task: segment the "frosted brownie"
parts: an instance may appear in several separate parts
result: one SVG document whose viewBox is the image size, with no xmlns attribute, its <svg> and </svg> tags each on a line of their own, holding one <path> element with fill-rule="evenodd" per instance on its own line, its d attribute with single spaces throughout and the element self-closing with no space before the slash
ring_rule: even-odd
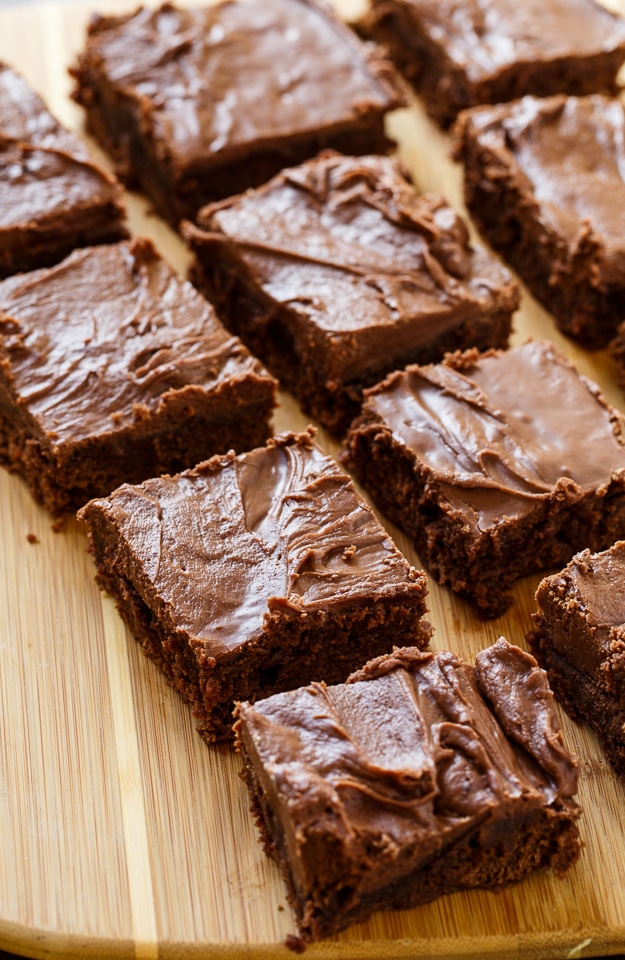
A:
<svg viewBox="0 0 625 960">
<path fill-rule="evenodd" d="M 14 70 L 0 62 L 0 278 L 19 272 L 57 263 L 75 248 L 120 240 L 128 236 L 124 226 L 125 211 L 120 184 L 107 172 L 93 161 L 79 139 L 60 125 L 48 111 L 43 101 Z"/>
<path fill-rule="evenodd" d="M 501 639 L 468 665 L 448 652 L 434 654 L 403 648 L 367 664 L 343 685 L 329 686 L 319 683 L 258 702 L 238 704 L 236 731 L 254 814 L 267 852 L 279 862 L 303 941 L 316 940 L 367 918 L 374 910 L 411 907 L 458 890 L 474 888 L 501 889 L 538 868 L 552 868 L 560 875 L 579 857 L 577 788 L 578 762 L 563 745 L 557 717 L 545 675 L 531 656 Z"/>
<path fill-rule="evenodd" d="M 384 133 L 384 114 L 403 103 L 392 67 L 373 46 L 363 44 L 326 6 L 311 0 L 257 0 L 226 3 L 199 9 L 178 9 L 169 3 L 156 10 L 143 9 L 116 17 L 96 17 L 90 24 L 86 47 L 72 71 L 78 83 L 73 97 L 86 108 L 88 128 L 118 162 L 120 174 L 128 183 L 136 183 L 150 196 L 157 211 L 176 225 L 183 216 L 192 219 L 203 204 L 262 183 L 284 167 L 302 161 L 327 146 L 354 153 L 383 152 L 391 145 Z"/>
<path fill-rule="evenodd" d="M 562 332 L 590 348 L 605 347 L 614 335 L 625 314 L 625 243 L 622 226 L 625 210 L 625 174 L 623 163 L 625 115 L 620 101 L 600 96 L 577 98 L 559 96 L 547 99 L 526 98 L 506 106 L 477 108 L 462 115 L 457 125 L 455 154 L 465 165 L 465 200 L 473 218 L 485 239 L 517 272 L 533 294 L 553 313 Z"/>
<path fill-rule="evenodd" d="M 318 679 L 339 682 L 369 657 L 389 651 L 396 642 L 426 646 L 431 631 L 425 619 L 426 577 L 408 564 L 340 468 L 304 434 L 275 437 L 268 445 L 245 454 L 218 456 L 176 476 L 149 480 L 138 486 L 123 485 L 106 499 L 92 500 L 78 516 L 87 522 L 100 585 L 114 595 L 120 613 L 145 650 L 193 708 L 201 735 L 208 741 L 231 737 L 233 700 L 253 700 Z"/>
<path fill-rule="evenodd" d="M 298 167 L 289 169 L 256 190 L 202 209 L 196 228 L 188 224 L 183 231 L 197 258 L 191 277 L 214 303 L 223 322 L 249 346 L 310 413 L 333 432 L 341 435 L 359 410 L 363 387 L 373 385 L 389 372 L 410 362 L 440 361 L 446 351 L 470 347 L 506 347 L 519 296 L 517 284 L 490 254 L 469 245 L 466 225 L 441 197 L 419 196 L 395 161 L 382 156 L 347 157 L 328 152 Z"/>
<path fill-rule="evenodd" d="M 605 402 L 597 386 L 584 378 L 550 343 L 530 342 L 508 351 L 479 354 L 474 351 L 448 357 L 443 364 L 407 367 L 366 392 L 362 413 L 349 430 L 344 456 L 349 466 L 385 514 L 413 538 L 421 559 L 436 579 L 472 601 L 486 617 L 500 616 L 510 604 L 509 588 L 517 578 L 565 563 L 581 548 L 602 549 L 625 535 L 625 444 L 623 416 Z"/>
<path fill-rule="evenodd" d="M 34 497 L 56 516 L 73 511 L 95 496 L 106 494 L 123 482 L 137 482 L 149 476 L 179 470 L 233 446 L 241 451 L 264 441 L 269 434 L 276 384 L 256 359 L 251 358 L 244 346 L 221 326 L 213 309 L 190 284 L 176 276 L 146 239 L 79 250 L 54 267 L 14 276 L 0 282 L 0 460 L 25 478 Z"/>
<path fill-rule="evenodd" d="M 543 580 L 535 593 L 539 612 L 532 614 L 537 629 L 528 637 L 537 658 L 546 669 L 555 695 L 574 719 L 585 720 L 592 726 L 619 776 L 625 777 L 625 602 L 622 589 L 625 578 L 625 542 L 619 541 L 605 551 L 594 555 L 588 549 L 577 554 L 563 570 Z"/>
<path fill-rule="evenodd" d="M 385 45 L 395 63 L 421 96 L 430 115 L 446 128 L 461 110 L 477 105 L 505 102 L 527 95 L 543 97 L 559 93 L 578 95 L 597 93 L 616 94 L 618 87 L 617 74 L 625 59 L 625 21 L 593 0 L 491 0 L 425 0 L 372 0 L 371 8 L 361 25 L 364 33 L 373 37 Z"/>
</svg>

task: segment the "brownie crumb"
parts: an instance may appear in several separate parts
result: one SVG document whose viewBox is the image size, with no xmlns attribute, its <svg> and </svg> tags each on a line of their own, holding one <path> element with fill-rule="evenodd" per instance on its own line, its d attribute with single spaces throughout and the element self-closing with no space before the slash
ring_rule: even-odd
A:
<svg viewBox="0 0 625 960">
<path fill-rule="evenodd" d="M 33 533 L 28 533 L 26 538 L 29 543 L 33 544 L 37 544 L 40 542 L 38 537 Z"/>
<path fill-rule="evenodd" d="M 290 950 L 301 955 L 306 949 L 306 944 L 300 937 L 290 934 L 285 938 L 285 946 Z"/>
</svg>

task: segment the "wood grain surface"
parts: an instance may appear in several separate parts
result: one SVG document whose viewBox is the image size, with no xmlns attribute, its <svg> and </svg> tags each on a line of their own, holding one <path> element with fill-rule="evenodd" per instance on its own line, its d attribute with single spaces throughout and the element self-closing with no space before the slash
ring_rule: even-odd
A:
<svg viewBox="0 0 625 960">
<path fill-rule="evenodd" d="M 97 590 L 83 532 L 74 520 L 55 533 L 49 516 L 33 503 L 22 481 L 0 469 L 0 948 L 26 956 L 68 958 L 272 958 L 293 956 L 283 944 L 295 926 L 280 877 L 258 843 L 236 757 L 228 746 L 209 749 L 196 734 L 188 709 L 126 631 L 110 599 Z M 615 779 L 592 734 L 562 716 L 566 743 L 580 754 L 583 851 L 580 863 L 561 880 L 542 873 L 501 894 L 460 893 L 411 911 L 377 914 L 369 921 L 308 949 L 307 957 L 334 960 L 386 958 L 573 958 L 617 954 L 625 948 L 625 851 L 624 788 Z M 70 81 L 66 69 L 81 46 L 90 6 L 42 4 L 0 8 L 0 57 L 21 70 L 61 121 L 81 131 L 82 113 L 69 99 Z M 468 657 L 501 635 L 523 646 L 539 576 L 518 583 L 513 610 L 496 622 L 481 623 L 465 603 L 431 583 L 430 603 L 435 649 L 450 648 Z M 449 139 L 431 126 L 417 103 L 391 117 L 390 126 L 421 190 L 442 192 L 461 210 L 460 172 L 449 159 Z M 584 373 L 599 382 L 612 404 L 625 406 L 607 355 L 584 353 L 557 333 L 549 316 L 524 291 L 523 306 L 515 322 L 514 343 L 531 337 L 555 340 Z M 153 215 L 140 197 L 130 196 L 131 231 L 152 237 L 173 267 L 186 272 L 188 257 L 177 236 Z M 284 396 L 275 420 L 276 430 L 307 425 L 294 402 Z M 98 4 L 100 12 L 133 8 L 133 0 Z M 389 527 L 405 554 L 419 563 L 403 535 Z M 331 454 L 337 448 L 321 430 L 319 442 Z"/>
</svg>

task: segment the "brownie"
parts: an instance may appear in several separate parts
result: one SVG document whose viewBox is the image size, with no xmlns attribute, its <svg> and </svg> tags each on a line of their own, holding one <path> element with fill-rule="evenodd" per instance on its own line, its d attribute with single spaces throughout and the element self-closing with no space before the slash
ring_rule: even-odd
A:
<svg viewBox="0 0 625 960">
<path fill-rule="evenodd" d="M 623 166 L 624 106 L 617 100 L 598 95 L 580 98 L 560 96 L 544 99 L 526 97 L 512 104 L 469 110 L 457 121 L 455 155 L 465 163 L 465 201 L 479 230 L 492 247 L 509 262 L 539 301 L 553 314 L 561 331 L 590 349 L 605 347 L 615 334 L 625 314 L 625 243 L 622 226 L 625 210 L 625 170 Z"/>
<path fill-rule="evenodd" d="M 567 562 L 581 548 L 603 549 L 625 535 L 625 417 L 606 403 L 597 386 L 578 374 L 572 364 L 549 343 L 531 342 L 507 351 L 467 352 L 450 356 L 442 364 L 406 367 L 365 393 L 362 415 L 351 426 L 342 456 L 383 512 L 414 539 L 416 550 L 434 577 L 471 601 L 486 618 L 501 615 L 512 602 L 508 591 L 516 578 Z"/>
<path fill-rule="evenodd" d="M 86 108 L 88 129 L 114 157 L 125 182 L 139 185 L 152 199 L 156 210 L 176 225 L 183 216 L 192 219 L 202 205 L 262 183 L 287 165 L 298 163 L 328 146 L 357 153 L 384 152 L 391 145 L 384 133 L 384 114 L 404 102 L 392 67 L 372 45 L 364 45 L 325 5 L 312 0 L 231 1 L 200 9 L 178 9 L 171 4 L 114 17 L 96 17 L 90 24 L 86 47 L 72 71 L 78 83 L 73 97 Z"/>
<path fill-rule="evenodd" d="M 512 314 L 520 304 L 518 286 L 505 269 L 487 252 L 469 245 L 466 225 L 441 197 L 418 195 L 395 160 L 382 156 L 349 157 L 327 152 L 298 167 L 288 169 L 255 191 L 203 208 L 198 218 L 199 228 L 188 224 L 182 229 L 197 258 L 191 277 L 215 305 L 225 325 L 242 338 L 311 414 L 335 434 L 343 434 L 359 410 L 363 388 L 379 381 L 387 373 L 408 363 L 441 360 L 446 352 L 473 346 L 481 348 L 507 346 Z"/>
<path fill-rule="evenodd" d="M 474 667 L 448 652 L 433 654 L 405 647 L 371 662 L 339 686 L 317 683 L 252 704 L 237 704 L 237 746 L 244 759 L 244 777 L 252 796 L 252 809 L 267 852 L 277 860 L 285 880 L 303 941 L 316 940 L 367 918 L 374 910 L 412 907 L 454 891 L 473 888 L 496 890 L 518 881 L 537 868 L 552 868 L 560 875 L 578 859 L 580 847 L 577 824 L 580 809 L 573 798 L 577 788 L 578 762 L 564 747 L 549 685 L 533 657 L 501 639 L 478 655 Z"/>
<path fill-rule="evenodd" d="M 625 541 L 619 541 L 605 551 L 593 555 L 588 548 L 576 555 L 564 569 L 541 582 L 536 593 L 538 612 L 532 614 L 536 627 L 528 639 L 537 658 L 546 669 L 555 695 L 574 719 L 587 721 L 595 731 L 609 759 L 620 777 L 625 779 L 625 603 L 623 589 L 625 582 Z"/>
<path fill-rule="evenodd" d="M 60 125 L 48 111 L 42 100 L 15 71 L 0 62 L 0 277 L 57 263 L 75 248 L 121 240 L 128 235 L 124 226 L 125 212 L 121 187 L 115 178 L 94 162 L 79 139 Z"/>
<path fill-rule="evenodd" d="M 218 456 L 176 476 L 151 479 L 138 486 L 123 485 L 106 499 L 92 500 L 78 515 L 87 525 L 99 583 L 115 597 L 121 616 L 172 684 L 192 706 L 200 734 L 208 741 L 231 737 L 233 700 L 252 700 L 317 679 L 339 682 L 368 658 L 390 650 L 397 641 L 426 646 L 431 630 L 425 619 L 426 576 L 409 565 L 341 469 L 314 444 L 310 433 L 282 435 L 248 454 Z"/>
<path fill-rule="evenodd" d="M 94 496 L 105 495 L 124 482 L 139 482 L 149 476 L 179 470 L 233 447 L 242 451 L 265 441 L 270 432 L 270 419 L 275 400 L 275 382 L 237 339 L 224 330 L 210 305 L 188 282 L 178 278 L 146 239 L 77 250 L 58 265 L 5 279 L 0 284 L 0 460 L 24 476 L 35 499 L 56 516 L 75 510 Z"/>
<path fill-rule="evenodd" d="M 580 96 L 595 93 L 615 94 L 618 89 L 617 73 L 625 60 L 625 21 L 594 0 L 496 0 L 443 0 L 371 0 L 371 6 L 361 25 L 363 32 L 386 45 L 394 62 L 422 97 L 428 112 L 443 127 L 448 127 L 461 110 L 482 104 L 504 103 L 526 95 L 542 97 L 560 93 Z"/>
</svg>

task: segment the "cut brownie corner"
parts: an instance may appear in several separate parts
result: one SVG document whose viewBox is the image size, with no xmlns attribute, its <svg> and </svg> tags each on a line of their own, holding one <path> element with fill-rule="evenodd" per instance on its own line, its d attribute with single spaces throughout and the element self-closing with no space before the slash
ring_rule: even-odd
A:
<svg viewBox="0 0 625 960">
<path fill-rule="evenodd" d="M 536 869 L 552 869 L 557 876 L 569 869 L 579 857 L 577 786 L 579 762 L 564 746 L 547 679 L 533 657 L 502 639 L 478 655 L 474 667 L 449 654 L 397 648 L 352 674 L 344 685 L 317 683 L 256 702 L 237 704 L 235 731 L 252 810 L 265 849 L 279 864 L 295 913 L 300 936 L 306 942 L 318 940 L 368 918 L 375 910 L 411 908 L 448 893 L 475 888 L 498 890 L 519 881 Z"/>
<path fill-rule="evenodd" d="M 531 614 L 536 628 L 526 637 L 537 659 L 547 671 L 552 689 L 567 713 L 577 722 L 587 722 L 595 732 L 609 761 L 620 778 L 625 780 L 625 606 L 621 587 L 625 580 L 625 541 L 620 540 L 604 551 L 593 553 L 587 549 L 579 553 L 559 572 L 543 579 L 536 592 L 537 611 Z"/>
<path fill-rule="evenodd" d="M 231 738 L 234 700 L 253 700 L 318 679 L 340 683 L 365 660 L 391 649 L 396 642 L 427 646 L 431 631 L 426 615 L 427 578 L 405 560 L 344 472 L 313 442 L 312 432 L 282 434 L 252 452 L 218 456 L 178 475 L 151 479 L 138 486 L 124 485 L 106 498 L 91 501 L 78 515 L 86 521 L 99 584 L 114 596 L 120 613 L 145 650 L 193 708 L 199 731 L 208 742 Z"/>
</svg>

